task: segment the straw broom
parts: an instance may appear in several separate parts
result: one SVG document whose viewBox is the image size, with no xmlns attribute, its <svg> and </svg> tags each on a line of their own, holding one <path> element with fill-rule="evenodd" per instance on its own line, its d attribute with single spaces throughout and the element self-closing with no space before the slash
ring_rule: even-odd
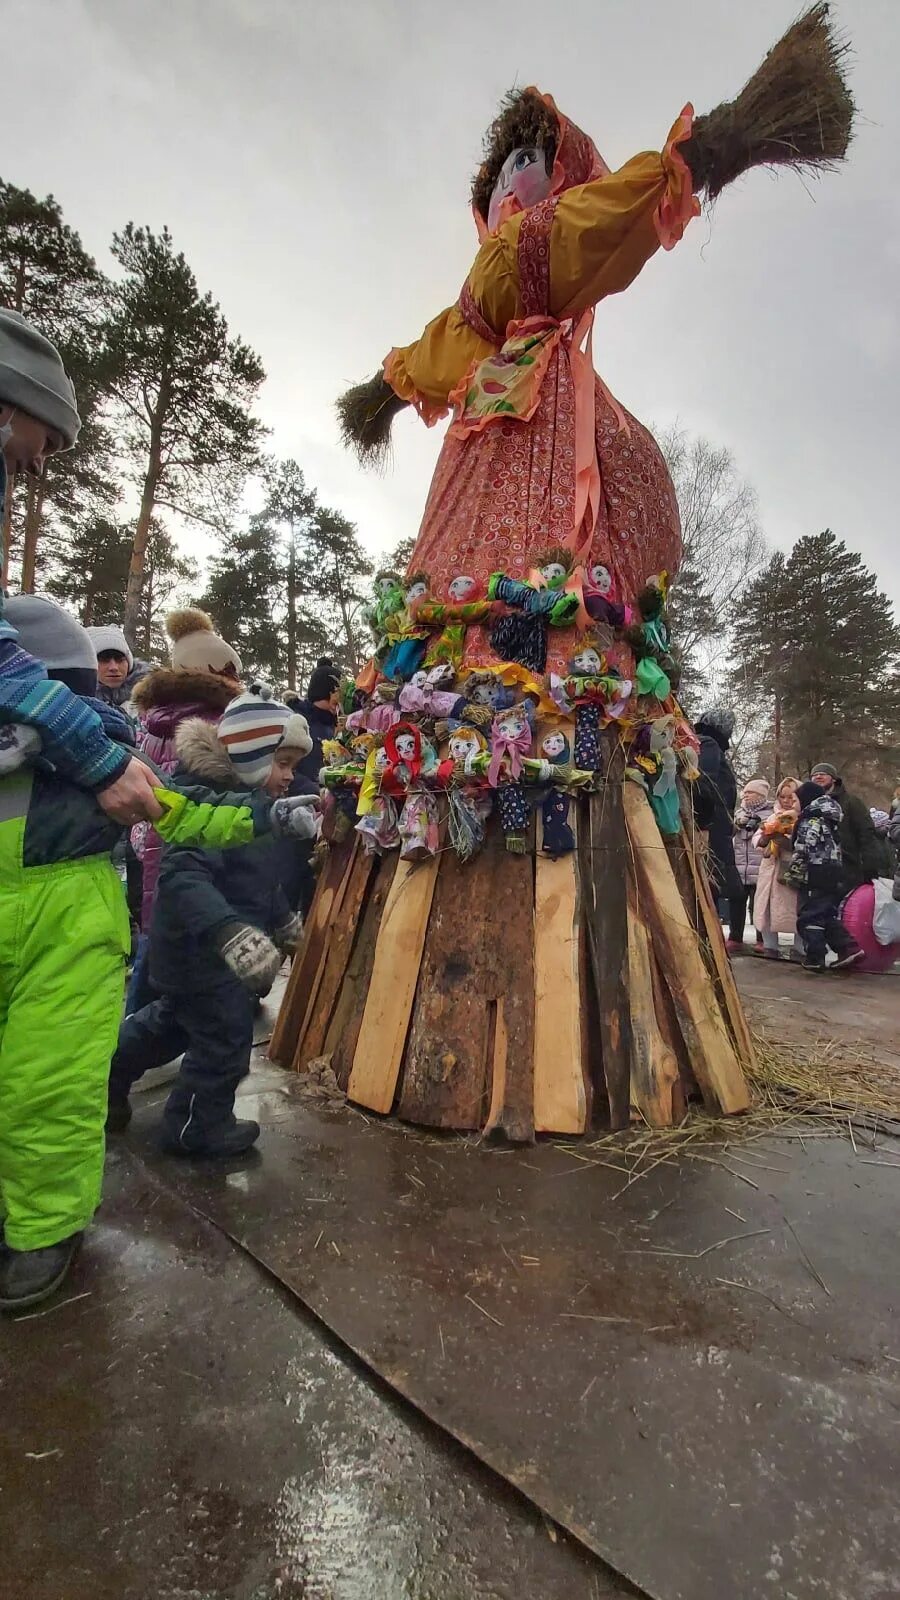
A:
<svg viewBox="0 0 900 1600">
<path fill-rule="evenodd" d="M 394 417 L 408 404 L 391 389 L 380 371 L 370 379 L 348 389 L 338 400 L 336 404 L 342 443 L 355 451 L 361 465 L 381 470 L 385 466 L 390 450 L 391 429 Z"/>
<path fill-rule="evenodd" d="M 770 52 L 734 101 L 726 102 L 695 121 L 692 136 L 680 149 L 691 171 L 694 188 L 713 200 L 727 184 L 754 166 L 787 166 L 814 174 L 829 170 L 845 157 L 852 132 L 855 106 L 844 76 L 849 43 L 831 27 L 828 0 L 819 0 L 791 26 Z"/>
</svg>

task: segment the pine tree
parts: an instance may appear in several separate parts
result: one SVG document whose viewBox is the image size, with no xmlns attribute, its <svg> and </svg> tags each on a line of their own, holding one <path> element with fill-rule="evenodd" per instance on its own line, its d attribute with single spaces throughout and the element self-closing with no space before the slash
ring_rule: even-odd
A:
<svg viewBox="0 0 900 1600">
<path fill-rule="evenodd" d="M 408 571 L 417 539 L 413 535 L 400 540 L 394 547 L 387 552 L 379 565 L 402 576 Z"/>
<path fill-rule="evenodd" d="M 223 531 L 247 474 L 257 463 L 262 427 L 249 413 L 265 373 L 258 358 L 241 340 L 231 337 L 223 314 L 209 293 L 201 296 L 195 278 L 182 253 L 176 253 L 167 228 L 159 235 L 130 223 L 112 239 L 112 252 L 124 275 L 114 286 L 104 340 L 104 374 L 117 407 L 124 445 L 141 498 L 135 529 L 123 618 L 126 635 L 135 638 L 145 555 L 154 511 L 166 507 Z"/>
<path fill-rule="evenodd" d="M 900 737 L 900 636 L 888 600 L 858 556 L 829 530 L 800 539 L 789 556 L 775 555 L 761 575 L 748 586 L 737 613 L 731 681 L 740 698 L 762 697 L 769 706 L 776 778 L 787 768 L 806 773 L 816 761 L 828 760 L 870 786 L 891 779 L 897 766 Z"/>
<path fill-rule="evenodd" d="M 330 508 L 319 507 L 310 523 L 301 578 L 306 599 L 306 614 L 315 618 L 336 642 L 335 655 L 357 673 L 362 664 L 364 639 L 360 614 L 368 598 L 362 587 L 363 580 L 373 573 L 373 565 L 360 544 L 356 526 L 340 513 Z"/>
<path fill-rule="evenodd" d="M 51 596 L 76 609 L 84 626 L 120 621 L 123 614 L 134 528 L 100 516 L 79 523 L 57 551 L 53 569 L 44 586 Z M 134 645 L 137 655 L 166 657 L 168 646 L 164 630 L 164 615 L 197 578 L 197 566 L 178 552 L 167 529 L 157 520 L 153 521 L 147 546 Z"/>
<path fill-rule="evenodd" d="M 282 628 L 284 567 L 277 532 L 261 513 L 250 518 L 247 529 L 231 532 L 222 550 L 212 561 L 205 590 L 197 603 L 214 618 L 218 629 L 242 657 L 245 680 L 258 676 L 277 686 L 284 681 L 286 658 Z"/>
</svg>

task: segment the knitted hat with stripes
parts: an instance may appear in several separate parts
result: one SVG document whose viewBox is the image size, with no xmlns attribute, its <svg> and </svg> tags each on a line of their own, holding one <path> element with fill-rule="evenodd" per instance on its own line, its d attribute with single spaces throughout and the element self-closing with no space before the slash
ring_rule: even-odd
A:
<svg viewBox="0 0 900 1600">
<path fill-rule="evenodd" d="M 276 751 L 283 746 L 298 751 L 302 757 L 311 751 L 312 744 L 306 719 L 273 697 L 271 689 L 263 683 L 254 683 L 244 692 L 234 698 L 225 709 L 217 728 L 217 737 L 225 749 L 236 771 L 249 788 L 261 785 L 268 777 Z"/>
</svg>

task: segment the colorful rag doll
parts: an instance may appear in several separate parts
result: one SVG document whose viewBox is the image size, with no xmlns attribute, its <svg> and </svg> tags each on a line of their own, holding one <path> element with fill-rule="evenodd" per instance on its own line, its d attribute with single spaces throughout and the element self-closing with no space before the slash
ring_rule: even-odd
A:
<svg viewBox="0 0 900 1600">
<path fill-rule="evenodd" d="M 405 583 L 403 608 L 393 615 L 390 621 L 390 632 L 393 642 L 384 660 L 382 670 L 387 678 L 405 681 L 411 679 L 419 668 L 425 655 L 430 635 L 429 628 L 413 619 L 412 608 L 419 603 L 424 603 L 429 599 L 430 583 L 427 574 L 419 572 L 410 576 Z"/>
<path fill-rule="evenodd" d="M 367 854 L 383 854 L 399 845 L 400 841 L 397 806 L 391 795 L 383 791 L 379 790 L 371 799 L 366 810 L 360 814 L 355 829 L 362 836 L 364 848 Z M 383 747 L 375 752 L 375 777 L 379 782 L 387 767 L 387 755 Z"/>
<path fill-rule="evenodd" d="M 475 763 L 482 767 L 488 748 L 484 735 L 477 727 L 461 725 L 449 733 L 446 781 L 449 807 L 448 828 L 450 843 L 462 863 L 470 860 L 483 843 L 486 822 L 492 807 L 492 796 L 476 770 Z"/>
<path fill-rule="evenodd" d="M 631 608 L 617 602 L 615 583 L 608 566 L 600 562 L 591 564 L 583 578 L 582 588 L 585 610 L 592 621 L 606 624 L 612 629 L 622 628 L 631 617 Z"/>
<path fill-rule="evenodd" d="M 572 851 L 575 847 L 575 836 L 568 822 L 570 797 L 553 785 L 546 793 L 542 802 L 542 851 L 554 858 Z M 569 739 L 561 729 L 551 729 L 541 738 L 540 755 L 553 769 L 554 777 L 558 769 L 570 767 L 571 757 Z"/>
<path fill-rule="evenodd" d="M 438 664 L 429 670 L 421 669 L 415 672 L 409 683 L 405 684 L 399 694 L 398 703 L 403 713 L 439 719 L 460 720 L 464 715 L 465 701 L 453 688 L 455 674 L 451 665 L 447 662 Z"/>
<path fill-rule="evenodd" d="M 446 661 L 458 672 L 463 659 L 467 628 L 487 622 L 500 608 L 486 599 L 476 579 L 463 573 L 452 578 L 448 588 L 446 601 L 437 601 L 424 597 L 412 603 L 411 612 L 414 625 L 437 635 L 426 648 L 424 664 L 428 668 Z"/>
<path fill-rule="evenodd" d="M 573 623 L 580 607 L 580 596 L 557 587 L 541 586 L 494 572 L 489 579 L 488 595 L 491 600 L 503 602 L 504 613 L 495 620 L 489 635 L 491 648 L 501 661 L 516 662 L 535 673 L 544 673 L 547 660 L 547 635 L 549 626 L 566 627 Z"/>
<path fill-rule="evenodd" d="M 488 783 L 496 791 L 497 809 L 508 852 L 525 854 L 530 809 L 523 781 L 523 758 L 530 754 L 533 736 L 527 708 L 519 703 L 501 712 L 495 717 L 491 730 Z"/>
<path fill-rule="evenodd" d="M 681 830 L 680 801 L 677 788 L 677 759 L 674 747 L 675 723 L 674 717 L 670 715 L 656 720 L 650 727 L 650 754 L 658 761 L 658 770 L 650 786 L 650 801 L 661 833 L 668 836 L 677 836 Z"/>
<path fill-rule="evenodd" d="M 398 820 L 398 828 L 401 845 L 400 852 L 401 858 L 413 861 L 422 861 L 437 854 L 439 846 L 439 829 L 437 803 L 434 795 L 430 790 L 417 788 L 409 792 Z"/>
</svg>

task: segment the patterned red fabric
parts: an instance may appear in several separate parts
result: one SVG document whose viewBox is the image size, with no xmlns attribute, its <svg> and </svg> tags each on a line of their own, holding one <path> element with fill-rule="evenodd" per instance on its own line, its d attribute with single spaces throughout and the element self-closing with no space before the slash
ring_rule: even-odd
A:
<svg viewBox="0 0 900 1600">
<path fill-rule="evenodd" d="M 575 391 L 568 351 L 564 343 L 555 352 L 544 379 L 538 408 L 530 421 L 502 420 L 464 438 L 447 436 L 438 461 L 409 570 L 425 570 L 437 598 L 445 598 L 452 577 L 465 573 L 484 583 L 493 570 L 524 577 L 536 552 L 550 544 L 571 544 L 575 497 Z M 590 547 L 590 561 L 607 564 L 624 599 L 632 599 L 652 572 L 677 570 L 681 554 L 680 523 L 674 489 L 660 450 L 651 434 L 625 410 L 625 430 L 598 380 L 595 389 L 595 436 L 603 492 Z M 550 237 L 557 198 L 552 196 L 525 214 L 520 230 L 518 266 L 523 316 L 548 314 Z M 468 628 L 465 655 L 466 666 L 497 664 L 484 628 Z M 573 651 L 574 631 L 550 629 L 547 671 L 560 671 Z M 459 304 L 466 319 L 480 332 L 481 313 L 464 294 Z M 494 343 L 501 343 L 502 332 L 489 330 Z"/>
</svg>

